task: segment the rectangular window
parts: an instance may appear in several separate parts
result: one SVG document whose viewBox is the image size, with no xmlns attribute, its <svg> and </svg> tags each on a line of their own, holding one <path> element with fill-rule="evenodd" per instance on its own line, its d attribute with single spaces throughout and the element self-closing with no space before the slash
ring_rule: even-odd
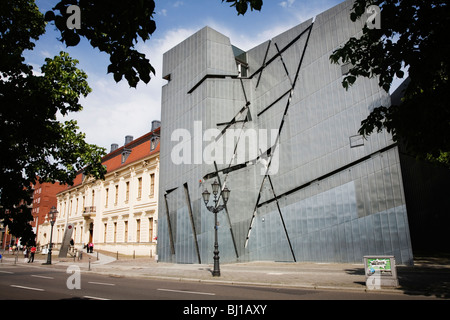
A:
<svg viewBox="0 0 450 320">
<path fill-rule="evenodd" d="M 124 221 L 124 242 L 126 243 L 128 239 L 128 221 Z"/>
<path fill-rule="evenodd" d="M 138 189 L 137 198 L 140 199 L 142 195 L 142 177 L 139 177 L 138 180 Z"/>
<path fill-rule="evenodd" d="M 136 222 L 136 242 L 139 243 L 140 241 L 140 219 L 137 219 Z"/>
<path fill-rule="evenodd" d="M 116 243 L 117 237 L 116 239 L 117 233 L 117 222 L 114 222 L 114 230 L 113 239 L 114 241 L 112 242 Z"/>
<path fill-rule="evenodd" d="M 129 181 L 127 181 L 126 184 L 126 203 L 128 203 L 129 199 Z"/>
<path fill-rule="evenodd" d="M 155 181 L 154 181 L 155 176 L 154 174 L 150 174 L 150 197 L 153 197 L 154 195 L 154 185 Z"/>
<path fill-rule="evenodd" d="M 109 188 L 106 188 L 105 193 L 106 191 L 105 200 L 105 207 L 108 207 L 109 191 Z"/>
<path fill-rule="evenodd" d="M 149 218 L 149 242 L 153 242 L 153 218 Z"/>
<path fill-rule="evenodd" d="M 107 239 L 107 223 L 104 223 L 104 241 L 102 242 L 106 243 Z"/>
<path fill-rule="evenodd" d="M 119 189 L 119 185 L 116 185 L 115 188 L 115 205 L 119 204 L 118 203 Z"/>
<path fill-rule="evenodd" d="M 364 146 L 364 137 L 360 135 L 349 136 L 350 143 L 350 147 L 353 148 L 361 146 Z"/>
</svg>

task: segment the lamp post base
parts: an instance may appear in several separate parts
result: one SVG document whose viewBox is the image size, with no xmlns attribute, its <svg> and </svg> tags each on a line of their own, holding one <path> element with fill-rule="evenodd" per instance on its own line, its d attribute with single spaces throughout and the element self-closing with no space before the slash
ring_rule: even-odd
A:
<svg viewBox="0 0 450 320">
<path fill-rule="evenodd" d="M 217 241 L 215 244 L 214 257 L 214 267 L 212 273 L 213 276 L 216 277 L 220 276 L 220 266 L 219 259 L 220 261 L 218 247 Z"/>
<path fill-rule="evenodd" d="M 50 249 L 47 256 L 47 261 L 41 265 L 49 265 L 53 264 L 51 262 L 51 256 L 52 252 L 51 249 Z"/>
</svg>

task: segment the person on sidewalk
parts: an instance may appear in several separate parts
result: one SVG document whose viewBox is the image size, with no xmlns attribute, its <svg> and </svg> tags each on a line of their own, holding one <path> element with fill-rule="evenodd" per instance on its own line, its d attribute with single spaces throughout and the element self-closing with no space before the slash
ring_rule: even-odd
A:
<svg viewBox="0 0 450 320">
<path fill-rule="evenodd" d="M 93 244 L 91 241 L 88 246 L 88 252 L 93 253 Z"/>
<path fill-rule="evenodd" d="M 36 246 L 35 248 L 34 244 L 30 250 L 30 256 L 28 262 L 28 263 L 33 262 L 34 262 L 34 258 L 36 250 Z"/>
<path fill-rule="evenodd" d="M 28 253 L 28 248 L 25 246 L 23 250 L 24 257 L 24 261 L 25 263 L 28 259 L 29 251 Z"/>
</svg>

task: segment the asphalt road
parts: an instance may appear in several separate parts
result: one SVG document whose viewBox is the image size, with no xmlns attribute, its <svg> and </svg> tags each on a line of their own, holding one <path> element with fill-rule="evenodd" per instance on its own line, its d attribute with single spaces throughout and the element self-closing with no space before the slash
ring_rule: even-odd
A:
<svg viewBox="0 0 450 320">
<path fill-rule="evenodd" d="M 224 301 L 249 300 L 255 301 L 260 300 L 413 300 L 434 299 L 430 297 L 403 295 L 399 294 L 356 292 L 338 290 L 330 291 L 309 289 L 279 288 L 272 287 L 227 285 L 147 279 L 127 277 L 114 277 L 71 269 L 64 270 L 52 267 L 34 264 L 26 265 L 18 265 L 2 264 L 0 268 L 0 300 L 75 300 L 79 299 L 100 300 L 182 300 L 186 301 L 203 300 L 220 300 Z"/>
</svg>

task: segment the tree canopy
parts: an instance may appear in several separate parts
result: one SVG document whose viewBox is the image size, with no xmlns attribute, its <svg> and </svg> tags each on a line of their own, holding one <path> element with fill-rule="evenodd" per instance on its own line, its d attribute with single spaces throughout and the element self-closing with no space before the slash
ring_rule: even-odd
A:
<svg viewBox="0 0 450 320">
<path fill-rule="evenodd" d="M 450 167 L 450 112 L 449 101 L 450 89 L 448 80 L 450 61 L 450 10 L 447 0 L 379 0 L 375 1 L 355 0 L 350 17 L 353 21 L 366 17 L 366 8 L 370 5 L 377 5 L 381 10 L 381 29 L 369 28 L 365 26 L 361 37 L 349 39 L 343 46 L 334 51 L 330 58 L 333 63 L 351 63 L 352 68 L 343 80 L 343 86 L 348 89 L 359 77 L 378 77 L 379 86 L 388 92 L 395 76 L 404 78 L 404 69 L 408 70 L 408 82 L 401 102 L 390 106 L 379 106 L 362 122 L 359 133 L 365 136 L 384 129 L 392 133 L 394 141 L 401 142 L 407 152 L 415 157 L 441 163 Z"/>
<path fill-rule="evenodd" d="M 260 11 L 264 2 L 261 0 L 222 0 L 222 2 L 226 1 L 227 3 L 231 3 L 230 7 L 235 7 L 236 10 L 239 16 L 241 14 L 244 16 L 250 6 L 251 11 L 255 10 Z"/>
</svg>

